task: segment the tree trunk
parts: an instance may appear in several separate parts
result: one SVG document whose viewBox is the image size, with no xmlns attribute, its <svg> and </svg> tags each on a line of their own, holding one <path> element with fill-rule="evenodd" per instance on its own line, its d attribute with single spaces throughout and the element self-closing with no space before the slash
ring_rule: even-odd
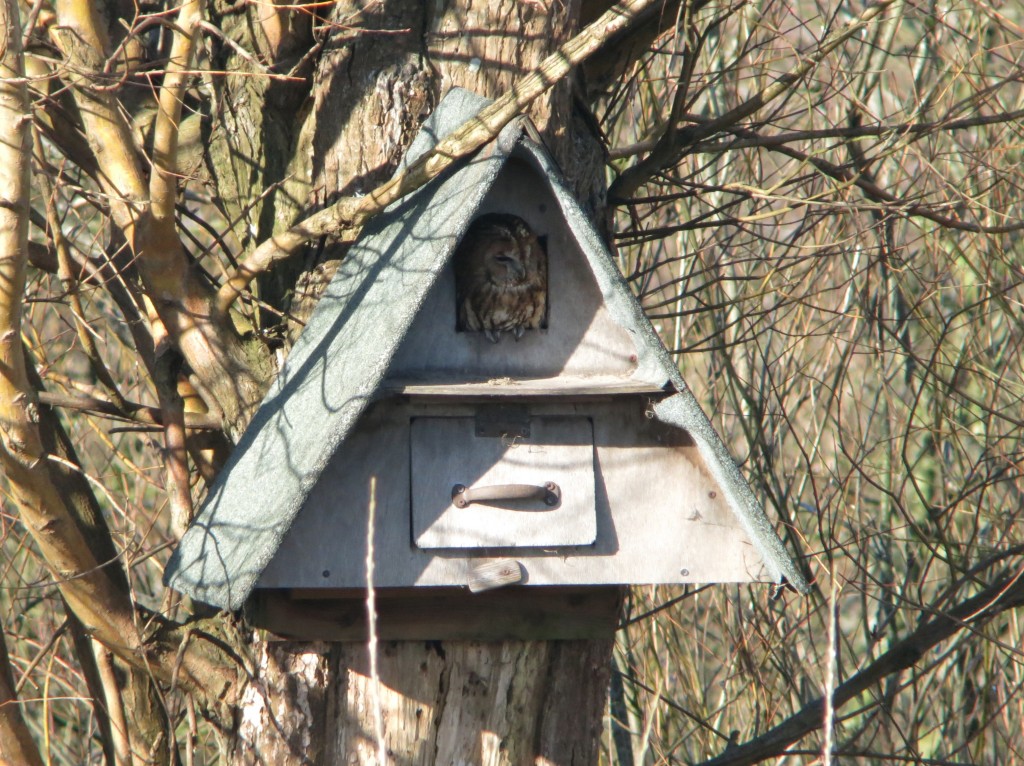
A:
<svg viewBox="0 0 1024 766">
<path fill-rule="evenodd" d="M 609 680 L 612 638 L 606 640 L 529 642 L 384 642 L 377 647 L 378 683 L 372 677 L 368 647 L 359 643 L 325 644 L 272 643 L 264 646 L 258 669 L 259 678 L 247 696 L 233 756 L 235 764 L 315 764 L 319 766 L 381 766 L 385 763 L 431 766 L 435 764 L 492 764 L 496 766 L 591 766 L 598 761 L 598 742 Z"/>
<path fill-rule="evenodd" d="M 380 692 L 370 676 L 367 647 L 355 644 L 338 644 L 332 653 L 329 695 L 335 707 L 325 750 L 324 764 L 380 764 L 375 722 L 379 703 L 384 748 L 388 762 L 404 764 L 538 764 L 590 766 L 598 762 L 597 745 L 609 676 L 610 638 L 606 641 L 387 643 L 379 647 Z"/>
<path fill-rule="evenodd" d="M 612 637 L 603 640 L 532 642 L 386 642 L 378 650 L 379 686 L 372 680 L 367 645 L 270 644 L 264 650 L 233 753 L 234 763 L 319 764 L 549 764 L 589 766 L 597 762 L 597 745 L 609 676 Z M 290 177 L 311 190 L 310 208 L 325 205 L 341 194 L 362 193 L 390 177 L 421 123 L 448 89 L 459 85 L 491 98 L 502 94 L 577 30 L 578 3 L 475 2 L 466 0 L 427 5 L 416 0 L 388 0 L 363 11 L 357 2 L 336 3 L 330 17 L 337 25 L 327 39 L 314 78 L 313 107 L 298 134 Z M 603 156 L 586 120 L 574 119 L 571 81 L 562 81 L 536 102 L 529 115 L 584 201 L 596 214 L 603 201 Z M 313 249 L 306 263 L 324 260 L 308 293 L 315 298 L 340 253 Z M 300 319 L 313 301 L 308 294 L 291 307 Z"/>
</svg>

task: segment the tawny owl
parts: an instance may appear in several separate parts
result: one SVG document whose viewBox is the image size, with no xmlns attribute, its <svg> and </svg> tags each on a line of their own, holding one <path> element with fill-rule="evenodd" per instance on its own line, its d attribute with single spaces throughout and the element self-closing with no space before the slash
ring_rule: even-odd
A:
<svg viewBox="0 0 1024 766">
<path fill-rule="evenodd" d="M 547 255 L 541 242 L 523 219 L 512 215 L 492 213 L 481 216 L 472 222 L 455 255 L 456 288 L 458 311 L 458 329 L 465 331 L 483 331 L 488 339 L 496 343 L 504 331 L 510 331 L 518 341 L 527 329 L 539 329 L 544 321 L 547 307 Z"/>
</svg>

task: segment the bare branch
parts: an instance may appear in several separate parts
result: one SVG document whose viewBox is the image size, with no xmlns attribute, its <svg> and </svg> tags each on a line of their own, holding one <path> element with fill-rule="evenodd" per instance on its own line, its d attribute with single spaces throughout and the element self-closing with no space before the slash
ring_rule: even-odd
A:
<svg viewBox="0 0 1024 766">
<path fill-rule="evenodd" d="M 6 640 L 0 630 L 0 757 L 5 763 L 29 766 L 42 766 L 43 761 L 22 716 L 6 646 Z M 8 13 L 4 13 L 0 22 L 6 22 Z M 4 23 L 5 31 L 10 32 L 12 28 Z"/>
<path fill-rule="evenodd" d="M 616 201 L 628 198 L 655 173 L 676 162 L 686 147 L 733 126 L 760 110 L 765 105 L 787 93 L 833 51 L 864 28 L 896 0 L 880 0 L 867 8 L 858 17 L 830 34 L 808 54 L 800 54 L 798 63 L 768 86 L 724 114 L 703 124 L 682 130 L 672 121 L 667 125 L 663 136 L 648 157 L 633 167 L 623 172 L 609 188 L 609 197 Z"/>
<path fill-rule="evenodd" d="M 110 598 L 111 614 L 104 616 L 110 625 L 132 628 L 130 619 L 125 626 L 125 601 L 114 595 L 113 581 L 96 565 L 79 531 L 56 494 L 44 460 L 45 450 L 37 427 L 38 415 L 31 394 L 21 342 L 22 300 L 28 254 L 29 185 L 31 164 L 29 106 L 23 74 L 17 4 L 5 2 L 0 24 L 5 40 L 0 76 L 0 133 L 8 137 L 0 146 L 0 322 L 0 463 L 26 526 L 35 534 L 57 573 L 83 572 L 80 580 L 68 585 L 68 595 L 82 604 L 93 598 Z M 24 728 L 15 696 L 5 647 L 0 643 L 0 752 L 6 761 L 30 764 L 40 763 L 39 755 Z"/>
<path fill-rule="evenodd" d="M 761 147 L 769 148 L 784 144 L 825 139 L 852 139 L 868 137 L 885 138 L 891 136 L 908 134 L 918 136 L 932 134 L 940 131 L 946 133 L 990 125 L 1017 122 L 1024 118 L 1024 109 L 953 120 L 887 125 L 862 125 L 767 134 L 748 129 L 742 135 L 735 129 L 736 138 L 698 142 L 690 146 L 690 151 L 702 153 L 722 152 Z M 608 154 L 611 159 L 619 159 L 653 151 L 658 146 L 659 140 L 655 139 L 640 143 L 611 149 Z M 683 121 L 706 125 L 711 119 L 701 115 L 689 113 L 682 116 Z"/>
<path fill-rule="evenodd" d="M 59 24 L 51 29 L 54 40 L 68 60 L 71 83 L 76 86 L 75 94 L 81 105 L 80 112 L 87 138 L 97 161 L 100 173 L 99 180 L 105 192 L 109 195 L 112 214 L 130 242 L 133 238 L 138 219 L 147 195 L 143 169 L 136 153 L 130 127 L 122 115 L 115 97 L 111 91 L 98 88 L 89 74 L 102 71 L 108 46 L 105 29 L 98 6 L 90 0 L 58 0 L 55 5 Z"/>
<path fill-rule="evenodd" d="M 98 88 L 93 79 L 103 70 L 107 40 L 98 6 L 89 0 L 58 0 L 57 13 L 60 24 L 53 32 L 68 60 L 82 118 L 101 171 L 101 183 L 110 198 L 111 215 L 131 247 L 150 303 L 148 313 L 151 323 L 159 319 L 197 376 L 201 377 L 205 389 L 216 395 L 218 408 L 225 413 L 225 428 L 238 439 L 268 382 L 258 377 L 231 324 L 221 316 L 210 316 L 211 289 L 192 270 L 178 234 L 174 210 L 176 187 L 175 165 L 183 89 L 192 73 L 186 66 L 192 50 L 199 1 L 185 5 L 183 21 L 189 29 L 176 37 L 175 61 L 167 71 L 168 85 L 162 90 L 154 140 L 157 156 L 151 189 L 157 197 L 151 200 L 128 124 L 111 89 Z"/>
<path fill-rule="evenodd" d="M 615 5 L 544 61 L 536 71 L 525 77 L 505 96 L 496 100 L 473 120 L 441 141 L 436 147 L 406 170 L 362 197 L 347 197 L 316 213 L 290 229 L 267 240 L 250 255 L 219 289 L 216 310 L 223 315 L 252 280 L 276 262 L 289 257 L 308 241 L 323 236 L 330 236 L 342 242 L 353 242 L 367 221 L 397 200 L 421 187 L 459 160 L 477 150 L 496 137 L 505 125 L 524 111 L 528 105 L 614 37 L 625 30 L 646 11 L 657 4 L 656 0 L 624 0 Z"/>
<path fill-rule="evenodd" d="M 975 596 L 924 623 L 863 669 L 837 687 L 833 695 L 833 703 L 837 709 L 888 677 L 912 667 L 928 652 L 962 630 L 977 630 L 1002 613 L 1024 605 L 1024 572 L 1017 568 L 1000 572 L 992 583 Z M 720 756 L 704 762 L 699 766 L 747 766 L 784 754 L 789 746 L 823 725 L 825 699 L 820 697 L 780 724 L 748 743 L 730 748 Z"/>
<path fill-rule="evenodd" d="M 162 414 L 160 409 L 143 405 L 135 402 L 127 402 L 125 410 L 110 401 L 96 397 L 61 394 L 53 392 L 38 392 L 37 396 L 39 403 L 46 406 L 72 409 L 145 425 L 162 426 Z M 217 419 L 196 413 L 187 413 L 185 422 L 186 428 L 197 429 L 218 430 L 221 424 Z"/>
<path fill-rule="evenodd" d="M 160 91 L 153 133 L 153 171 L 151 175 L 149 190 L 152 216 L 158 227 L 165 227 L 169 230 L 164 236 L 174 236 L 178 178 L 178 138 L 185 90 L 191 78 L 191 64 L 203 8 L 203 0 L 185 0 L 179 11 L 169 59 Z"/>
<path fill-rule="evenodd" d="M 38 425 L 40 418 L 21 343 L 22 301 L 26 278 L 30 158 L 29 115 L 26 85 L 22 77 L 19 35 L 9 35 L 4 60 L 5 76 L 0 79 L 0 133 L 11 138 L 0 144 L 0 461 L 13 501 L 39 549 L 66 603 L 91 634 L 132 666 L 169 682 L 177 676 L 183 688 L 193 691 L 214 716 L 218 714 L 222 694 L 232 695 L 232 688 L 242 677 L 222 652 L 187 651 L 180 662 L 174 663 L 175 650 L 158 639 L 144 641 L 133 604 L 121 583 L 101 566 L 55 485 Z M 226 681 L 209 698 L 205 689 L 218 676 Z"/>
</svg>

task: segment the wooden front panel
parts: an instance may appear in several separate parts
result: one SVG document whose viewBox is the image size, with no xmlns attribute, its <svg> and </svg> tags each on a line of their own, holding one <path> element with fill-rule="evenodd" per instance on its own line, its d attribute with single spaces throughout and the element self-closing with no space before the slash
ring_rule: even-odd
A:
<svg viewBox="0 0 1024 766">
<path fill-rule="evenodd" d="M 479 434 L 475 417 L 441 418 L 415 418 L 411 425 L 411 467 L 413 539 L 419 548 L 487 548 L 590 545 L 596 539 L 596 526 L 593 427 L 589 417 L 529 417 L 526 436 Z M 542 497 L 512 499 L 508 490 L 501 497 L 475 502 L 460 508 L 452 489 L 460 485 L 479 492 L 498 487 L 537 487 Z M 553 483 L 555 490 L 544 489 Z"/>
<path fill-rule="evenodd" d="M 758 550 L 724 502 L 723 493 L 704 466 L 698 451 L 685 433 L 648 418 L 648 397 L 628 396 L 610 401 L 566 400 L 529 403 L 530 418 L 582 417 L 594 425 L 596 541 L 588 545 L 481 549 L 416 547 L 413 540 L 412 509 L 411 427 L 418 418 L 475 418 L 480 403 L 391 399 L 374 405 L 322 474 L 278 552 L 260 579 L 260 587 L 346 588 L 367 586 L 367 540 L 373 539 L 374 560 L 373 581 L 377 587 L 430 586 L 468 586 L 476 567 L 496 559 L 514 558 L 521 566 L 525 585 L 651 583 L 736 582 L 769 579 Z M 369 528 L 367 511 L 372 501 L 376 509 L 374 528 Z"/>
<path fill-rule="evenodd" d="M 506 332 L 496 344 L 482 332 L 458 332 L 455 275 L 453 263 L 443 271 L 416 316 L 389 370 L 389 378 L 439 382 L 505 378 L 520 379 L 607 375 L 627 379 L 637 371 L 638 349 L 629 332 L 614 321 L 588 262 L 570 232 L 554 196 L 532 168 L 519 161 L 509 161 L 478 210 L 479 215 L 496 212 L 516 215 L 526 221 L 533 231 L 547 242 L 548 266 L 547 329 L 527 330 L 518 341 Z"/>
</svg>

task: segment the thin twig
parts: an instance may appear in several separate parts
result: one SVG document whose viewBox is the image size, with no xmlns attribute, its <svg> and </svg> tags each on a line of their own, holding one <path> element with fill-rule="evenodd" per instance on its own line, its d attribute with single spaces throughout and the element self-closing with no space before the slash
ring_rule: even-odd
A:
<svg viewBox="0 0 1024 766">
<path fill-rule="evenodd" d="M 377 747 L 377 763 L 381 766 L 387 766 L 387 749 L 385 744 L 381 695 L 381 682 L 379 674 L 376 599 L 375 589 L 373 584 L 374 566 L 374 542 L 376 519 L 376 476 L 370 476 L 366 546 L 367 548 L 365 563 L 367 587 L 367 595 L 366 599 L 368 632 L 368 648 L 373 711 L 374 731 Z"/>
<path fill-rule="evenodd" d="M 125 409 L 118 408 L 113 402 L 93 396 L 80 396 L 39 390 L 36 395 L 37 402 L 48 406 L 79 410 L 101 416 L 158 427 L 163 426 L 163 417 L 159 408 L 128 401 Z M 186 413 L 186 427 L 193 429 L 203 429 L 218 430 L 221 426 L 217 419 L 200 413 Z"/>
</svg>

